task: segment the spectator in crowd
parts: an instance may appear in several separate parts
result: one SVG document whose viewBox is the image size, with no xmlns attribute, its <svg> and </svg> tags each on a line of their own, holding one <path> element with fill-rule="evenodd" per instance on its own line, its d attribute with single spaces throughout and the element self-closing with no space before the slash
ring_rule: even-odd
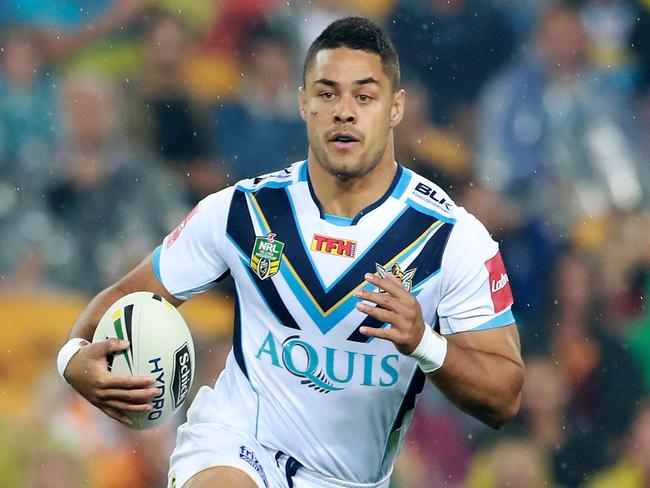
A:
<svg viewBox="0 0 650 488">
<path fill-rule="evenodd" d="M 169 168 L 173 169 L 180 179 L 185 179 L 192 205 L 208 194 L 218 190 L 224 186 L 223 168 L 210 158 L 212 152 L 208 130 L 208 116 L 205 109 L 186 87 L 184 75 L 184 68 L 194 48 L 189 38 L 189 33 L 179 16 L 159 11 L 151 16 L 146 43 L 146 64 L 136 80 L 129 84 L 132 101 L 129 105 L 131 132 L 148 151 L 154 154 Z"/>
<path fill-rule="evenodd" d="M 556 299 L 558 303 L 550 337 L 550 351 L 572 388 L 571 401 L 568 410 L 572 425 L 586 435 L 590 435 L 605 451 L 605 456 L 611 456 L 620 447 L 621 435 L 627 431 L 637 403 L 643 394 L 643 385 L 639 370 L 628 351 L 619 340 L 608 331 L 606 311 L 602 298 L 592 285 L 596 282 L 596 275 L 585 257 L 571 251 L 559 259 L 556 280 Z M 577 479 L 559 479 L 569 486 L 576 486 Z"/>
<path fill-rule="evenodd" d="M 59 122 L 54 106 L 56 99 L 55 81 L 53 75 L 48 69 L 35 32 L 26 28 L 14 27 L 2 33 L 2 44 L 0 80 L 0 169 L 4 180 L 21 187 L 21 191 L 26 192 L 30 199 L 37 200 L 53 170 L 51 162 L 49 158 L 57 141 L 57 133 Z"/>
<path fill-rule="evenodd" d="M 470 470 L 467 481 L 463 487 L 467 488 L 554 488 L 558 486 L 554 481 L 549 461 L 543 450 L 529 440 L 518 438 L 506 438 L 500 440 L 483 452 L 479 452 L 475 458 Z"/>
<path fill-rule="evenodd" d="M 433 125 L 431 114 L 430 97 L 424 84 L 414 79 L 406 82 L 404 87 L 407 94 L 405 116 L 401 124 L 395 128 L 396 157 L 398 161 L 430 179 L 447 191 L 454 197 L 456 192 L 470 177 L 470 168 L 471 157 L 470 146 L 461 131 Z"/>
<path fill-rule="evenodd" d="M 630 434 L 620 452 L 616 464 L 596 474 L 589 482 L 585 483 L 584 488 L 645 488 L 650 481 L 650 404 L 647 399 L 641 402 L 635 417 L 633 421 Z"/>
<path fill-rule="evenodd" d="M 215 111 L 214 135 L 218 153 L 226 160 L 228 181 L 232 183 L 240 179 L 267 173 L 277 170 L 305 157 L 307 152 L 305 128 L 298 112 L 296 87 L 298 83 L 295 54 L 286 37 L 265 26 L 260 26 L 251 35 L 249 64 L 244 77 L 244 84 L 237 100 L 221 104 Z"/>
<path fill-rule="evenodd" d="M 96 50 L 90 57 L 103 58 L 104 63 L 110 64 L 106 58 L 124 56 L 125 51 L 118 40 L 128 38 L 129 27 L 138 19 L 151 0 L 98 0 L 91 2 L 82 2 L 35 0 L 28 2 L 17 0 L 7 0 L 4 11 L 0 11 L 5 17 L 0 19 L 0 27 L 9 23 L 18 23 L 32 28 L 37 32 L 44 51 L 49 58 L 55 60 L 67 58 L 85 48 L 89 47 L 93 48 L 112 37 L 109 48 Z"/>
<path fill-rule="evenodd" d="M 629 106 L 625 93 L 614 89 L 594 76 L 587 57 L 588 43 L 581 24 L 579 11 L 573 6 L 559 4 L 548 8 L 540 20 L 535 37 L 534 49 L 498 76 L 485 91 L 482 105 L 477 160 L 477 169 L 481 182 L 507 194 L 519 202 L 529 214 L 543 215 L 565 233 L 584 218 L 602 217 L 612 209 L 629 210 L 641 205 L 644 196 L 642 186 L 645 170 L 638 166 Z"/>
<path fill-rule="evenodd" d="M 627 0 L 586 0 L 581 9 L 581 17 L 585 32 L 590 42 L 590 56 L 596 72 L 605 82 L 626 90 L 631 89 L 635 80 L 635 68 L 630 50 L 629 41 L 637 16 L 637 8 L 633 1 Z"/>
<path fill-rule="evenodd" d="M 604 466 L 607 460 L 605 446 L 593 427 L 588 423 L 571 418 L 570 410 L 574 388 L 564 370 L 547 357 L 540 355 L 527 359 L 526 381 L 522 405 L 522 412 L 513 430 L 519 431 L 519 435 L 530 439 L 548 457 L 553 479 L 557 480 L 562 486 L 571 487 L 579 486 L 584 480 L 585 476 Z"/>
<path fill-rule="evenodd" d="M 271 16 L 286 4 L 280 0 L 224 0 L 220 2 L 220 10 L 215 24 L 208 33 L 205 40 L 206 47 L 210 50 L 221 51 L 244 59 L 248 57 L 245 47 L 248 43 L 250 33 L 257 25 L 264 24 L 266 18 Z"/>
<path fill-rule="evenodd" d="M 68 81 L 62 92 L 62 105 L 66 138 L 57 155 L 57 162 L 63 175 L 48 191 L 47 199 L 61 242 L 59 249 L 59 265 L 49 271 L 59 285 L 86 293 L 96 292 L 108 284 L 118 274 L 151 251 L 164 235 L 172 229 L 186 209 L 183 203 L 184 190 L 181 182 L 172 179 L 170 174 L 151 163 L 151 154 L 137 152 L 123 136 L 123 112 L 117 92 L 109 82 L 93 74 L 79 74 Z"/>
<path fill-rule="evenodd" d="M 463 120 L 483 85 L 510 56 L 513 51 L 513 30 L 508 19 L 493 3 L 476 0 L 419 0 L 414 2 L 403 0 L 388 18 L 388 29 L 397 49 L 406 78 L 418 77 L 429 90 L 434 121 L 440 124 L 464 125 Z"/>
<path fill-rule="evenodd" d="M 341 0 L 311 0 L 313 1 L 296 3 L 294 8 L 277 10 L 267 17 L 267 22 L 288 33 L 296 45 L 295 54 L 300 60 L 304 59 L 310 44 L 329 24 L 339 18 L 359 14 L 353 8 L 352 2 Z"/>
<path fill-rule="evenodd" d="M 56 84 L 53 74 L 49 71 L 35 32 L 25 27 L 15 26 L 2 32 L 0 59 L 0 175 L 0 248 L 0 289 L 21 290 L 32 286 L 41 272 L 42 261 L 36 249 L 44 249 L 51 235 L 43 200 L 43 195 L 48 183 L 57 172 L 51 158 L 58 141 L 59 118 L 55 109 L 56 93 Z"/>
</svg>

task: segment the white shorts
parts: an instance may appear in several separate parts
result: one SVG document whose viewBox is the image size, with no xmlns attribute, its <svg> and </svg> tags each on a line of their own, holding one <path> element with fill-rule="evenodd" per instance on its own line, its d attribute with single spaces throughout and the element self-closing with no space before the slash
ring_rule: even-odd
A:
<svg viewBox="0 0 650 488">
<path fill-rule="evenodd" d="M 228 466 L 242 470 L 252 478 L 259 488 L 389 488 L 389 477 L 379 483 L 367 484 L 357 484 L 345 482 L 324 476 L 305 468 L 294 459 L 282 453 L 262 446 L 252 436 L 215 423 L 194 423 L 188 422 L 178 428 L 176 447 L 171 456 L 168 483 L 168 488 L 182 488 L 189 479 L 201 471 L 215 466 Z"/>
</svg>

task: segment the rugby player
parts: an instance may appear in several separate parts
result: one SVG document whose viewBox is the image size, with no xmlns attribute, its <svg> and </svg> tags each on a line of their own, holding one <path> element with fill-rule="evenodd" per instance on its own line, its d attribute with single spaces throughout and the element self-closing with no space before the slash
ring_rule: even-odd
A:
<svg viewBox="0 0 650 488">
<path fill-rule="evenodd" d="M 234 487 L 238 488 L 387 487 L 417 398 L 426 378 L 461 409 L 496 429 L 511 419 L 519 410 L 523 373 L 518 334 L 511 308 L 513 301 L 508 279 L 497 245 L 480 222 L 450 199 L 440 187 L 395 162 L 393 131 L 405 114 L 405 91 L 401 89 L 398 56 L 389 38 L 367 19 L 351 17 L 335 21 L 312 43 L 305 60 L 303 85 L 299 90 L 299 109 L 306 123 L 309 146 L 307 158 L 281 171 L 243 181 L 205 198 L 153 253 L 124 278 L 96 296 L 79 316 L 59 357 L 59 371 L 74 388 L 113 419 L 128 423 L 125 411 L 146 411 L 156 391 L 148 377 L 121 377 L 107 372 L 105 357 L 127 347 L 115 339 L 88 345 L 100 317 L 113 302 L 132 291 L 147 290 L 162 295 L 177 306 L 232 274 L 237 291 L 233 344 L 225 369 L 213 388 L 203 385 L 189 409 L 186 423 L 179 427 L 176 447 L 170 461 L 169 486 L 180 488 Z"/>
</svg>

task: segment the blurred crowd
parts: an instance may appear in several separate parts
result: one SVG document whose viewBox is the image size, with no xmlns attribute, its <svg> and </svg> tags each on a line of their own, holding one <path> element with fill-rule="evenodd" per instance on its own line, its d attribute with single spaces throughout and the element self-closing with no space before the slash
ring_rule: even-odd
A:
<svg viewBox="0 0 650 488">
<path fill-rule="evenodd" d="M 650 283 L 650 0 L 315 0 L 294 2 L 277 0 L 7 0 L 0 3 L 0 299 L 3 343 L 15 335 L 34 368 L 16 368 L 13 350 L 0 351 L 0 471 L 4 487 L 164 488 L 167 463 L 175 438 L 176 423 L 144 434 L 124 429 L 79 398 L 56 376 L 53 359 L 68 330 L 67 322 L 43 339 L 48 328 L 26 326 L 46 296 L 79 296 L 81 304 L 145 257 L 199 199 L 240 179 L 279 169 L 306 156 L 306 132 L 296 105 L 304 55 L 310 42 L 333 20 L 348 15 L 366 15 L 385 27 L 398 48 L 407 97 L 406 118 L 396 130 L 397 160 L 435 181 L 484 222 L 501 247 L 516 299 L 515 308 L 527 370 L 522 409 L 513 424 L 494 432 L 458 411 L 431 386 L 424 390 L 393 479 L 393 488 L 604 488 L 638 488 L 650 486 L 650 315 L 645 305 Z M 197 334 L 199 368 L 195 385 L 214 382 L 229 348 L 228 332 L 207 326 Z M 222 286 L 216 314 L 227 315 L 232 284 Z M 18 403 L 11 392 L 29 387 L 28 400 Z"/>
</svg>

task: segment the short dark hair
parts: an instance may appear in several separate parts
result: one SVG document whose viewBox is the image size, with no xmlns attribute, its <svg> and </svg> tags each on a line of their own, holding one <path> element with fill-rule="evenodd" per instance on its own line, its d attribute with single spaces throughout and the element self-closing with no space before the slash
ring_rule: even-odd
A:
<svg viewBox="0 0 650 488">
<path fill-rule="evenodd" d="M 382 29 L 369 19 L 358 17 L 346 17 L 332 22 L 314 41 L 309 48 L 306 55 L 303 72 L 303 84 L 306 84 L 306 74 L 311 67 L 318 52 L 324 49 L 333 49 L 344 47 L 355 50 L 359 50 L 379 55 L 383 66 L 384 72 L 390 80 L 394 91 L 398 89 L 400 82 L 400 71 L 398 54 L 392 42 Z"/>
</svg>

